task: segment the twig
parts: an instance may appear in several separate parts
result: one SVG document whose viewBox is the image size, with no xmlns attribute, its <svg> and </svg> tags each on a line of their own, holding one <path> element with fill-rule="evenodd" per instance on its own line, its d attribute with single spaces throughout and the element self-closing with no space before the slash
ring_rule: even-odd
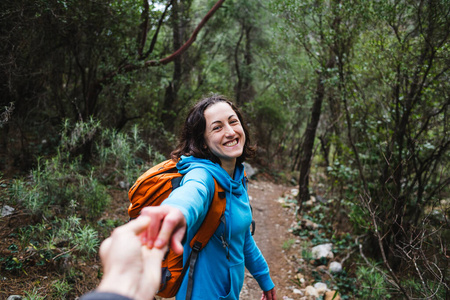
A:
<svg viewBox="0 0 450 300">
<path fill-rule="evenodd" d="M 76 245 L 71 249 L 59 254 L 51 259 L 53 260 L 54 261 L 59 257 L 73 251 L 74 250 L 78 247 L 78 244 Z"/>
<path fill-rule="evenodd" d="M 383 261 L 389 272 L 396 284 L 396 285 L 402 292 L 406 298 L 406 299 L 411 300 L 411 298 L 401 284 L 399 280 L 393 271 L 387 259 L 382 242 L 383 238 L 381 237 L 379 232 L 378 230 L 378 226 L 374 211 L 372 210 L 370 206 L 365 200 L 361 195 L 361 197 L 362 203 L 366 204 L 366 208 L 367 208 L 372 218 L 372 221 L 375 228 L 375 233 L 377 238 L 380 251 L 382 255 Z"/>
</svg>

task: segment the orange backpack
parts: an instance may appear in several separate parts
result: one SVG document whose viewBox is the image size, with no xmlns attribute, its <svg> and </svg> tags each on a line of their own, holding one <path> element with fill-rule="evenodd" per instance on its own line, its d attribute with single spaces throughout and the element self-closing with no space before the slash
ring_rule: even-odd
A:
<svg viewBox="0 0 450 300">
<path fill-rule="evenodd" d="M 184 267 L 183 266 L 183 254 L 179 255 L 170 250 L 162 263 L 162 278 L 160 287 L 157 295 L 166 298 L 174 297 L 179 289 L 186 272 L 189 266 L 188 286 L 186 299 L 190 299 L 192 290 L 194 269 L 198 254 L 206 245 L 220 224 L 226 207 L 225 191 L 217 183 L 214 178 L 215 186 L 215 190 L 212 202 L 203 222 L 190 244 L 192 251 Z M 131 219 L 137 218 L 142 208 L 149 206 L 158 206 L 168 197 L 171 192 L 179 186 L 183 175 L 179 173 L 176 167 L 176 162 L 172 160 L 167 160 L 151 168 L 138 178 L 138 179 L 128 192 L 128 196 L 131 203 L 128 209 L 128 213 Z"/>
</svg>

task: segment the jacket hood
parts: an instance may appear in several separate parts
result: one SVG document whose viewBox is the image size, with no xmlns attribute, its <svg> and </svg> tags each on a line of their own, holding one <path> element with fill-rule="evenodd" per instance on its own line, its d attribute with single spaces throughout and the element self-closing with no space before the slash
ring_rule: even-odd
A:
<svg viewBox="0 0 450 300">
<path fill-rule="evenodd" d="M 186 174 L 191 170 L 197 168 L 205 168 L 215 179 L 222 188 L 227 192 L 231 192 L 234 194 L 241 195 L 244 191 L 244 187 L 242 183 L 244 176 L 244 168 L 242 164 L 236 165 L 234 179 L 232 179 L 226 171 L 217 163 L 215 163 L 207 159 L 198 158 L 191 156 L 181 156 L 180 160 L 177 164 L 178 171 L 182 174 Z"/>
</svg>

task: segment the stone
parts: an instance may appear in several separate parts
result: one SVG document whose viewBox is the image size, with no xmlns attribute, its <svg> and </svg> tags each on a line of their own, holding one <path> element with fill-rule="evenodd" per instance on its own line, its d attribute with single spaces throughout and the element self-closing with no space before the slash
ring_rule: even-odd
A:
<svg viewBox="0 0 450 300">
<path fill-rule="evenodd" d="M 7 300 L 21 300 L 22 298 L 21 296 L 17 295 L 12 295 L 8 297 Z"/>
<path fill-rule="evenodd" d="M 293 292 L 294 294 L 298 294 L 302 296 L 303 296 L 303 292 L 302 291 L 298 289 L 294 289 Z"/>
<path fill-rule="evenodd" d="M 13 214 L 15 210 L 14 208 L 7 205 L 4 205 L 1 211 L 1 216 L 3 217 Z"/>
<path fill-rule="evenodd" d="M 295 279 L 300 283 L 303 285 L 305 283 L 305 279 L 303 274 L 299 273 L 295 275 Z"/>
<path fill-rule="evenodd" d="M 327 291 L 324 296 L 324 300 L 340 300 L 341 298 L 337 291 Z"/>
<path fill-rule="evenodd" d="M 330 273 L 341 273 L 343 269 L 342 264 L 338 262 L 335 261 L 330 263 L 329 268 Z"/>
<path fill-rule="evenodd" d="M 307 286 L 305 289 L 305 295 L 308 296 L 312 296 L 318 298 L 319 296 L 319 295 L 316 289 L 312 286 Z"/>
<path fill-rule="evenodd" d="M 325 293 L 328 289 L 327 285 L 326 284 L 321 282 L 318 282 L 314 284 L 314 287 L 319 295 L 321 296 L 325 294 Z"/>
<path fill-rule="evenodd" d="M 120 181 L 119 183 L 119 187 L 122 189 L 127 190 L 129 190 L 130 186 L 130 184 L 129 183 L 124 181 Z"/>
<path fill-rule="evenodd" d="M 332 251 L 332 243 L 326 243 L 328 244 L 324 244 L 318 245 L 312 248 L 312 255 L 314 259 L 319 259 L 323 257 L 327 258 L 328 259 L 333 259 L 334 257 L 334 255 Z"/>
</svg>

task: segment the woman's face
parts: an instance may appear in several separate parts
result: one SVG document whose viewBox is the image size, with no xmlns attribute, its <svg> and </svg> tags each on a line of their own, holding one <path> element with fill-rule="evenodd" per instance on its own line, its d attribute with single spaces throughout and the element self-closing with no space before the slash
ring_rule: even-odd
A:
<svg viewBox="0 0 450 300">
<path fill-rule="evenodd" d="M 208 107 L 204 112 L 206 123 L 206 128 L 204 133 L 204 137 L 206 145 L 213 154 L 219 158 L 222 164 L 235 164 L 237 158 L 241 156 L 243 152 L 246 137 L 243 128 L 237 115 L 230 105 L 225 102 L 218 102 Z"/>
</svg>

